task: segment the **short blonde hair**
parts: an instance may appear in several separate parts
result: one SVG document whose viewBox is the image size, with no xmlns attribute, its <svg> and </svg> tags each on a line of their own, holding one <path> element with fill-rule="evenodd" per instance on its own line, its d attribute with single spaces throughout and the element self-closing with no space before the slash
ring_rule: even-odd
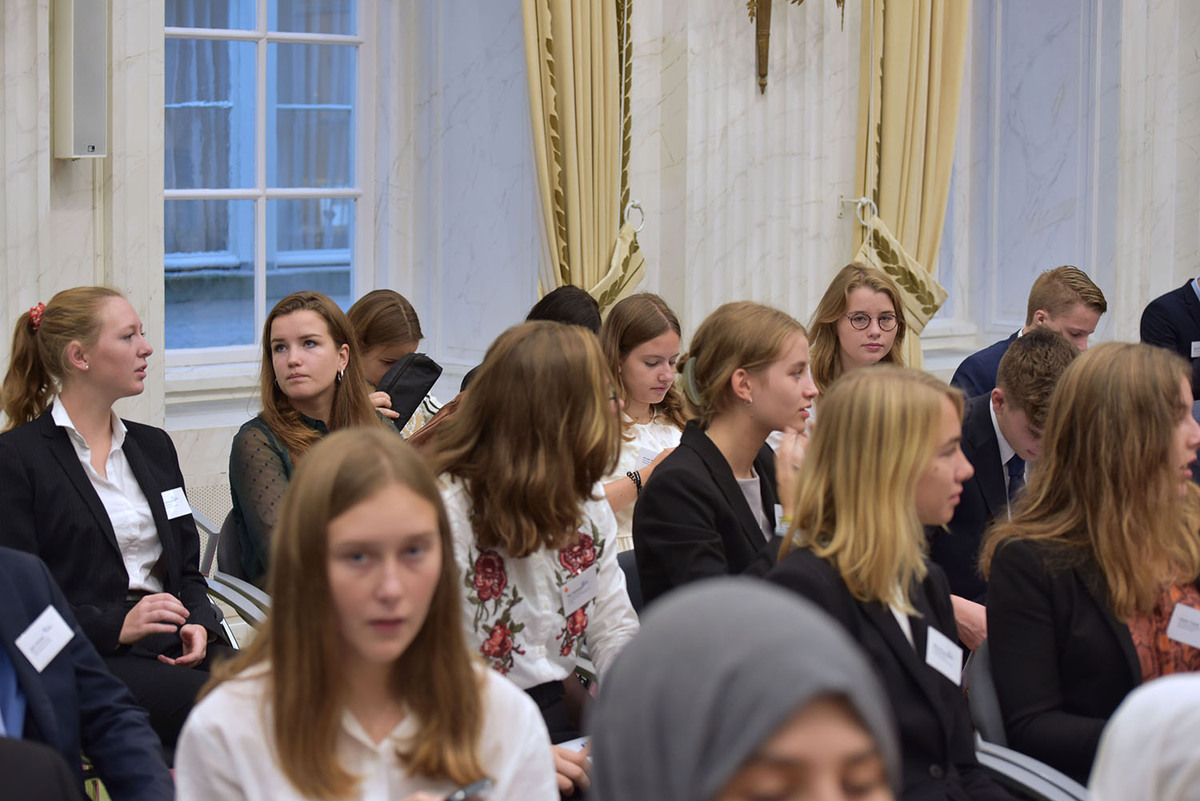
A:
<svg viewBox="0 0 1200 801">
<path fill-rule="evenodd" d="M 1107 301 L 1102 291 L 1083 271 L 1073 266 L 1065 265 L 1041 273 L 1035 281 L 1028 296 L 1026 326 L 1034 325 L 1034 314 L 1039 310 L 1045 311 L 1052 318 L 1069 311 L 1078 304 L 1082 304 L 1099 315 L 1103 315 L 1107 310 Z"/>
</svg>

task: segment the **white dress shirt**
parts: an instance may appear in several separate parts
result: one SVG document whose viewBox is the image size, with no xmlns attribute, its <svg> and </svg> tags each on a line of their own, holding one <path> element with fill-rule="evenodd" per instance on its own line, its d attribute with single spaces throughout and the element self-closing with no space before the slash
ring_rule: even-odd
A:
<svg viewBox="0 0 1200 801">
<path fill-rule="evenodd" d="M 544 548 L 524 558 L 514 558 L 493 550 L 480 551 L 469 520 L 470 498 L 463 484 L 443 474 L 442 494 L 451 526 L 455 555 L 462 581 L 464 623 L 469 646 L 483 657 L 486 663 L 524 689 L 569 677 L 578 663 L 580 647 L 584 642 L 601 678 L 621 648 L 636 634 L 639 624 L 627 593 L 624 574 L 617 562 L 616 521 L 599 482 L 593 489 L 595 499 L 584 502 L 578 544 L 552 552 Z M 594 564 L 596 568 L 596 597 L 568 616 L 564 610 L 562 587 Z"/>
<path fill-rule="evenodd" d="M 650 422 L 645 424 L 633 423 L 625 433 L 633 438 L 629 441 L 622 440 L 617 465 L 613 473 L 602 480 L 604 484 L 617 480 L 630 481 L 626 474 L 642 467 L 642 451 L 652 452 L 656 455 L 667 449 L 678 446 L 683 431 L 656 415 Z M 616 512 L 618 550 L 623 551 L 632 549 L 632 518 L 636 502 Z M 628 416 L 622 413 L 623 420 L 633 422 Z"/>
<path fill-rule="evenodd" d="M 106 477 L 100 475 L 91 464 L 91 449 L 78 431 L 62 403 L 54 403 L 51 412 L 52 418 L 57 425 L 65 429 L 83 468 L 107 513 L 113 528 L 129 578 L 129 590 L 156 593 L 163 592 L 162 581 L 151 573 L 162 554 L 161 540 L 147 499 L 135 477 L 122 449 L 128 429 L 116 414 L 112 412 L 112 441 L 105 465 Z"/>
<path fill-rule="evenodd" d="M 193 708 L 183 728 L 175 757 L 177 801 L 311 801 L 311 797 L 290 783 L 276 759 L 274 728 L 267 699 L 266 667 L 258 666 L 220 685 Z M 488 801 L 555 801 L 559 798 L 549 737 L 537 706 L 530 697 L 493 671 L 485 671 L 483 728 L 477 750 L 484 773 L 496 783 Z M 422 791 L 442 798 L 458 788 L 451 782 L 410 775 L 397 754 L 397 747 L 416 735 L 416 720 L 406 716 L 382 742 L 374 743 L 350 711 L 343 711 L 336 740 L 337 756 L 345 770 L 361 779 L 354 798 L 363 801 L 399 801 Z"/>
</svg>

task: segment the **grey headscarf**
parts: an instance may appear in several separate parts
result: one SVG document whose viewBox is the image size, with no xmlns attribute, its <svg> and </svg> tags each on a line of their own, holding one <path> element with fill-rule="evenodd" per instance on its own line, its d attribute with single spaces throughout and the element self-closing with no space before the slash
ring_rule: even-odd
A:
<svg viewBox="0 0 1200 801">
<path fill-rule="evenodd" d="M 842 695 L 862 719 L 884 756 L 893 787 L 899 787 L 899 751 L 889 703 L 868 662 L 844 631 L 813 604 L 784 590 L 750 578 L 714 578 L 680 589 L 651 607 L 643 619 L 640 632 L 621 652 L 606 675 L 590 720 L 593 765 L 591 798 L 601 801 L 711 801 L 779 726 L 810 701 L 827 694 Z"/>
</svg>

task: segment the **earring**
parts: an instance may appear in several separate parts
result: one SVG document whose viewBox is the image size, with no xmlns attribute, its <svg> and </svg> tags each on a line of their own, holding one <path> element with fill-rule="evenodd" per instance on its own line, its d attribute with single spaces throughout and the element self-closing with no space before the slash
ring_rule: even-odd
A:
<svg viewBox="0 0 1200 801">
<path fill-rule="evenodd" d="M 89 369 L 89 365 L 85 363 L 82 369 L 86 371 L 87 370 Z"/>
<path fill-rule="evenodd" d="M 344 370 L 339 370 L 337 373 L 337 381 L 339 384 L 343 380 L 344 374 Z"/>
<path fill-rule="evenodd" d="M 744 402 L 745 406 L 749 407 L 753 404 L 753 400 L 752 397 Z"/>
</svg>

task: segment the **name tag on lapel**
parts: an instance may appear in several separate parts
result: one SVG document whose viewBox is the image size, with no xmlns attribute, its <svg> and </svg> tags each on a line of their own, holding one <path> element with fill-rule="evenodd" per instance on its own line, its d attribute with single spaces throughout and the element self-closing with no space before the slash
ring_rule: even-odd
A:
<svg viewBox="0 0 1200 801">
<path fill-rule="evenodd" d="M 945 635 L 933 627 L 928 627 L 927 635 L 926 662 L 957 686 L 961 685 L 963 658 L 963 649 Z"/>
<path fill-rule="evenodd" d="M 1191 358 L 1196 358 L 1200 357 L 1200 341 L 1192 341 L 1190 345 Z"/>
<path fill-rule="evenodd" d="M 174 519 L 191 513 L 191 508 L 182 487 L 178 487 L 173 489 L 164 491 L 161 494 L 168 519 Z"/>
<path fill-rule="evenodd" d="M 593 565 L 565 583 L 560 590 L 562 599 L 563 610 L 565 615 L 569 616 L 589 602 L 597 597 L 598 589 L 598 567 Z"/>
<path fill-rule="evenodd" d="M 74 636 L 74 632 L 61 615 L 51 604 L 45 609 L 15 641 L 20 650 L 40 674 Z"/>
<path fill-rule="evenodd" d="M 1167 630 L 1167 636 L 1173 640 L 1190 646 L 1194 648 L 1200 648 L 1200 610 L 1183 604 L 1176 604 L 1173 611 Z"/>
</svg>

